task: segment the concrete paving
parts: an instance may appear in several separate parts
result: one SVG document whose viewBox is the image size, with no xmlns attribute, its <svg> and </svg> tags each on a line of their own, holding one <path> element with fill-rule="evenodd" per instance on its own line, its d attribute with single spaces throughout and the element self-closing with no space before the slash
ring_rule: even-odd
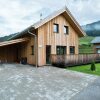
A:
<svg viewBox="0 0 100 100">
<path fill-rule="evenodd" d="M 100 78 L 96 79 L 98 80 L 94 80 L 96 81 L 91 84 L 86 88 L 82 91 L 73 97 L 71 100 L 100 100 Z"/>
<path fill-rule="evenodd" d="M 98 77 L 96 76 L 85 74 L 77 72 L 71 71 L 64 69 L 62 69 L 50 66 L 46 66 L 39 68 L 38 69 L 34 67 L 29 65 L 13 64 L 3 64 L 1 65 L 0 66 L 0 100 L 69 100 L 73 97 L 78 93 L 88 86 L 90 84 L 95 81 Z"/>
</svg>

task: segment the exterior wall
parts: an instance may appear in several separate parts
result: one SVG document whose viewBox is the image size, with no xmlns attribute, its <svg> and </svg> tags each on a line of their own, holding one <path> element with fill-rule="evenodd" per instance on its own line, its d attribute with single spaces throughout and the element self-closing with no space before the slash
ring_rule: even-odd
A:
<svg viewBox="0 0 100 100">
<path fill-rule="evenodd" d="M 97 53 L 98 48 L 97 50 L 96 47 L 96 46 L 100 46 L 100 43 L 96 44 L 93 44 L 94 53 Z"/>
<path fill-rule="evenodd" d="M 34 37 L 31 35 L 32 36 L 28 36 L 29 40 L 27 43 L 22 43 L 20 49 L 19 57 L 26 57 L 27 58 L 27 62 L 28 64 L 32 64 L 35 65 L 36 63 L 35 54 L 36 56 L 35 51 L 34 49 L 34 55 L 32 55 L 31 45 L 32 46 L 34 46 Z M 34 48 L 35 48 L 36 47 L 34 47 Z"/>
<path fill-rule="evenodd" d="M 17 46 L 9 45 L 11 46 L 0 47 L 0 62 L 12 62 L 10 63 L 15 62 L 17 61 L 17 55 L 16 48 L 15 47 Z"/>
<path fill-rule="evenodd" d="M 10 63 L 11 62 L 17 62 L 18 61 L 19 62 L 21 58 L 25 58 L 26 57 L 27 58 L 27 62 L 28 64 L 32 64 L 35 65 L 36 63 L 35 54 L 36 56 L 35 51 L 34 49 L 34 55 L 32 55 L 31 45 L 32 46 L 34 46 L 34 37 L 31 35 L 26 35 L 28 36 L 19 37 L 21 38 L 25 37 L 29 38 L 29 41 L 27 42 L 20 43 L 6 46 L 2 47 L 0 47 L 0 59 L 2 62 L 6 62 L 6 61 Z"/>
<path fill-rule="evenodd" d="M 75 46 L 75 54 L 78 54 L 78 35 L 71 26 L 68 22 L 63 15 L 59 15 L 59 16 L 48 22 L 39 28 L 38 29 L 38 62 L 39 66 L 45 65 L 46 63 L 46 45 L 51 45 L 51 54 L 56 54 L 56 46 L 58 45 L 63 46 L 67 46 L 67 54 L 69 54 L 69 46 Z M 53 30 L 53 24 L 55 23 L 59 24 L 59 33 L 54 33 Z M 64 25 L 69 26 L 69 35 L 65 35 L 63 31 L 64 31 L 63 28 Z"/>
</svg>

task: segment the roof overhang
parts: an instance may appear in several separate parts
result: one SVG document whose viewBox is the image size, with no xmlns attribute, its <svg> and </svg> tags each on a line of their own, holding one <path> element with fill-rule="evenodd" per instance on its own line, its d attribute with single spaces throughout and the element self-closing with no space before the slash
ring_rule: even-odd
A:
<svg viewBox="0 0 100 100">
<path fill-rule="evenodd" d="M 6 46 L 19 43 L 26 42 L 30 39 L 26 38 L 19 38 L 21 39 L 17 39 L 8 41 L 2 42 L 0 43 L 0 47 Z"/>
<path fill-rule="evenodd" d="M 86 35 L 86 34 L 78 23 L 75 19 L 71 13 L 68 9 L 69 8 L 65 7 L 61 9 L 57 11 L 56 11 L 52 14 L 40 21 L 34 24 L 27 28 L 23 31 L 16 35 L 10 38 L 9 40 L 14 39 L 22 35 L 27 33 L 29 29 L 34 29 L 34 30 L 40 27 L 54 18 L 62 14 L 64 15 L 67 20 L 69 20 L 69 22 L 73 28 L 74 28 L 77 33 L 78 33 L 79 37 L 82 37 Z"/>
<path fill-rule="evenodd" d="M 40 27 L 51 20 L 58 16 L 62 14 L 63 16 L 64 14 L 64 18 L 65 17 L 68 22 L 69 20 L 69 22 L 71 25 L 73 27 L 80 37 L 82 37 L 86 35 L 86 34 L 83 30 L 79 24 L 76 20 L 68 9 L 69 8 L 65 7 L 64 8 L 57 11 L 52 14 L 46 18 L 34 24 L 32 27 L 36 29 Z"/>
</svg>

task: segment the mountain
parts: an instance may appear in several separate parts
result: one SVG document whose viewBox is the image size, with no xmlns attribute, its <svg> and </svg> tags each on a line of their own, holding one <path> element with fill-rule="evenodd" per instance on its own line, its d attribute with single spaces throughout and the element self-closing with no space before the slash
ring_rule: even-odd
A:
<svg viewBox="0 0 100 100">
<path fill-rule="evenodd" d="M 0 42 L 6 41 L 13 36 L 17 34 L 18 33 L 13 33 L 15 34 L 7 35 L 9 36 L 0 37 Z"/>
<path fill-rule="evenodd" d="M 100 36 L 100 21 L 98 21 L 96 22 L 82 26 L 83 30 L 85 31 L 88 36 Z"/>
<path fill-rule="evenodd" d="M 96 22 L 82 26 L 82 28 L 86 33 L 88 36 L 100 36 L 100 21 L 98 21 Z M 7 35 L 9 36 L 0 37 L 0 42 L 6 41 L 10 38 L 16 34 L 18 33 L 13 33 L 15 34 Z"/>
</svg>

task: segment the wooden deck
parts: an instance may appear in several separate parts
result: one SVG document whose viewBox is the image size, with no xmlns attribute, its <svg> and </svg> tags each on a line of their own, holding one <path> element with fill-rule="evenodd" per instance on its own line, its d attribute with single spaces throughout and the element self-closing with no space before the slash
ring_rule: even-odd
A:
<svg viewBox="0 0 100 100">
<path fill-rule="evenodd" d="M 98 62 L 100 62 L 100 54 L 81 54 L 77 55 L 51 55 L 51 62 L 53 65 L 60 66 L 69 66 L 80 65 L 92 63 L 93 61 Z"/>
</svg>

